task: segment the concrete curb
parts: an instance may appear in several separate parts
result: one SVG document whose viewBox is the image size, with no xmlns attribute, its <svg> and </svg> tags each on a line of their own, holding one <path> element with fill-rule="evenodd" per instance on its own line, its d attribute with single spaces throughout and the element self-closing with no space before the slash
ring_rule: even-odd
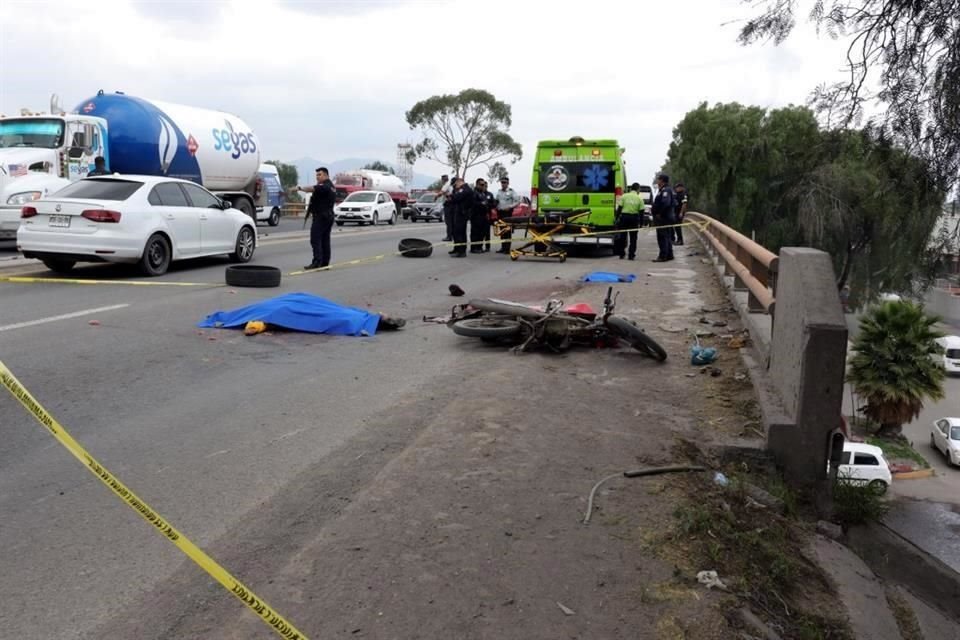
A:
<svg viewBox="0 0 960 640">
<path fill-rule="evenodd" d="M 907 480 L 928 478 L 936 475 L 935 469 L 931 468 L 927 469 L 924 469 L 908 472 L 893 473 L 892 475 L 894 480 Z"/>
</svg>

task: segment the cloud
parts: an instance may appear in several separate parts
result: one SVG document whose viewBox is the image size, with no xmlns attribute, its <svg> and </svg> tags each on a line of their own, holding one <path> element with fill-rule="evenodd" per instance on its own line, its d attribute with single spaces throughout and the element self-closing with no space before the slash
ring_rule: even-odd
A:
<svg viewBox="0 0 960 640">
<path fill-rule="evenodd" d="M 53 92 L 62 96 L 64 106 L 72 107 L 101 89 L 233 112 L 255 128 L 266 154 L 277 159 L 370 157 L 394 160 L 397 143 L 419 139 L 404 122 L 404 112 L 420 99 L 469 87 L 484 88 L 513 106 L 513 136 L 524 145 L 528 155 L 510 170 L 514 176 L 530 175 L 530 155 L 538 140 L 580 135 L 619 139 L 635 176 L 653 175 L 665 157 L 674 127 L 687 111 L 700 104 L 732 101 L 767 106 L 802 104 L 817 83 L 842 79 L 843 43 L 816 39 L 811 29 L 801 28 L 783 47 L 736 45 L 737 24 L 728 24 L 745 13 L 739 0 L 673 0 L 667 14 L 642 3 L 556 1 L 545 3 L 442 1 L 299 2 L 288 0 L 225 0 L 205 2 L 103 0 L 84 4 L 81 12 L 73 2 L 0 2 L 0 113 L 16 113 L 20 107 L 45 108 Z M 423 161 L 417 171 L 439 173 L 442 167 Z"/>
</svg>

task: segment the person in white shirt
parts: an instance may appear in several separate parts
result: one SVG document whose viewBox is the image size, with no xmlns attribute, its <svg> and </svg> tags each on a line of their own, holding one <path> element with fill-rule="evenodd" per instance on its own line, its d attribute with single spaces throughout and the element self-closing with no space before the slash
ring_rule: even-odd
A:
<svg viewBox="0 0 960 640">
<path fill-rule="evenodd" d="M 500 190 L 496 193 L 497 209 L 497 214 L 499 219 L 510 217 L 514 208 L 521 202 L 520 196 L 509 185 L 509 179 L 506 175 L 500 178 Z M 511 236 L 509 229 L 501 238 L 502 242 L 501 247 L 496 253 L 509 254 L 511 246 L 510 240 Z"/>
<path fill-rule="evenodd" d="M 441 176 L 440 185 L 440 191 L 443 197 L 443 214 L 446 230 L 446 234 L 442 241 L 446 242 L 451 241 L 453 236 L 453 210 L 451 204 L 451 200 L 453 192 L 453 183 L 449 179 L 448 175 L 445 174 Z"/>
</svg>

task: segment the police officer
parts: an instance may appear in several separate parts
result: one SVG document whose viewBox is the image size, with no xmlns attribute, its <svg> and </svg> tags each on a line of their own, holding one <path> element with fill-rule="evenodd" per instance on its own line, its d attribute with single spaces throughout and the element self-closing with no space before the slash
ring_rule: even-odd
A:
<svg viewBox="0 0 960 640">
<path fill-rule="evenodd" d="M 511 217 L 513 210 L 521 201 L 520 196 L 510 186 L 509 178 L 506 175 L 500 178 L 500 189 L 496 195 L 496 204 L 498 219 Z M 512 236 L 509 227 L 501 237 L 503 241 L 500 248 L 497 253 L 509 254 L 511 245 L 510 240 Z"/>
<path fill-rule="evenodd" d="M 620 259 L 624 259 L 629 237 L 629 245 L 628 254 L 629 260 L 634 260 L 636 255 L 638 230 L 644 207 L 644 202 L 640 194 L 640 183 L 633 183 L 627 193 L 623 195 L 617 208 L 616 228 L 621 231 L 614 236 L 614 252 Z"/>
<path fill-rule="evenodd" d="M 451 197 L 451 209 L 453 221 L 453 234 L 454 248 L 448 253 L 453 257 L 467 257 L 467 227 L 475 209 L 475 198 L 473 190 L 466 184 L 463 178 L 455 177 L 453 184 L 453 189 Z"/>
<path fill-rule="evenodd" d="M 658 191 L 652 206 L 653 222 L 656 229 L 659 252 L 658 256 L 653 262 L 666 262 L 674 259 L 672 242 L 673 236 L 672 226 L 675 220 L 675 201 L 674 194 L 669 185 L 669 176 L 661 173 L 656 176 Z"/>
<path fill-rule="evenodd" d="M 678 225 L 683 223 L 688 207 L 688 193 L 683 183 L 678 181 L 674 187 L 676 211 L 676 222 Z M 678 226 L 674 228 L 674 244 L 683 246 L 684 242 L 682 227 Z"/>
<path fill-rule="evenodd" d="M 97 156 L 94 160 L 95 165 L 94 169 L 88 172 L 87 176 L 90 177 L 96 176 L 109 175 L 105 165 L 105 159 L 101 156 Z"/>
<path fill-rule="evenodd" d="M 475 201 L 474 212 L 471 218 L 471 253 L 484 253 L 490 251 L 490 220 L 491 212 L 495 210 L 497 202 L 493 194 L 489 191 L 487 182 L 480 177 L 475 184 Z"/>
<path fill-rule="evenodd" d="M 331 233 L 334 220 L 335 189 L 326 167 L 320 167 L 315 170 L 316 185 L 305 187 L 295 187 L 295 190 L 312 193 L 308 207 L 308 214 L 313 218 L 311 226 L 310 239 L 313 256 L 311 264 L 304 266 L 304 270 L 310 270 L 327 267 L 331 259 Z"/>
</svg>

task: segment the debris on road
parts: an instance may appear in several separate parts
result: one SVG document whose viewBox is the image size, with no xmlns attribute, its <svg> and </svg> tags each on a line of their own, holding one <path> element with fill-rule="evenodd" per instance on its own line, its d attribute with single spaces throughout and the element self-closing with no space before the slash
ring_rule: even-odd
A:
<svg viewBox="0 0 960 640">
<path fill-rule="evenodd" d="M 88 325 L 93 326 L 101 326 L 101 325 L 100 321 L 96 320 L 90 320 L 89 322 L 88 320 Z"/>
<path fill-rule="evenodd" d="M 697 579 L 699 583 L 705 585 L 708 589 L 717 588 L 724 590 L 728 590 L 725 584 L 719 577 L 717 572 L 713 570 L 709 570 L 707 571 L 700 571 L 697 575 Z"/>
<path fill-rule="evenodd" d="M 465 295 L 465 291 L 460 287 L 456 284 L 451 284 L 448 289 L 451 296 L 458 297 Z"/>
<path fill-rule="evenodd" d="M 631 283 L 635 281 L 637 277 L 635 274 L 622 274 L 611 272 L 596 271 L 587 274 L 582 278 L 582 282 L 589 283 Z"/>
<path fill-rule="evenodd" d="M 556 602 L 558 606 L 565 615 L 570 616 L 575 615 L 575 612 L 571 609 L 559 602 Z"/>
</svg>

